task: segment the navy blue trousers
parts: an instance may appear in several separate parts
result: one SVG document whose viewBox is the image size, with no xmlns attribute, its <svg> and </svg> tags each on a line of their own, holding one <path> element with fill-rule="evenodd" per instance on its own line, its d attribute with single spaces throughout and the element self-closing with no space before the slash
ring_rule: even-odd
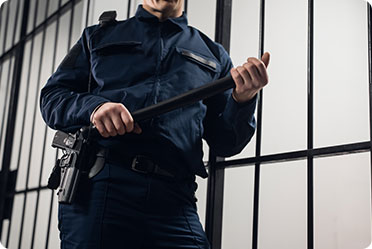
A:
<svg viewBox="0 0 372 249">
<path fill-rule="evenodd" d="M 179 181 L 161 176 L 138 173 L 122 166 L 106 163 L 104 169 L 92 179 L 82 180 L 75 201 L 72 205 L 64 204 L 59 204 L 59 210 L 58 214 L 61 245 L 61 249 L 179 249 L 209 249 L 210 247 L 199 220 L 194 199 L 194 192 L 197 184 L 193 181 Z"/>
</svg>

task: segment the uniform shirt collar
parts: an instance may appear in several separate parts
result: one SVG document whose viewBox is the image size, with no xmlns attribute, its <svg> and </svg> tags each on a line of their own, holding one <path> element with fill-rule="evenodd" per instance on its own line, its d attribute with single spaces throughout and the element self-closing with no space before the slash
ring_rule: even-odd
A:
<svg viewBox="0 0 372 249">
<path fill-rule="evenodd" d="M 159 19 L 155 16 L 145 10 L 142 6 L 143 5 L 139 5 L 136 12 L 135 16 L 138 20 L 142 21 L 153 22 L 159 22 Z M 182 29 L 186 29 L 188 24 L 187 16 L 185 12 L 183 12 L 183 13 L 180 17 L 174 18 L 170 18 L 166 20 L 174 24 L 180 28 Z"/>
</svg>

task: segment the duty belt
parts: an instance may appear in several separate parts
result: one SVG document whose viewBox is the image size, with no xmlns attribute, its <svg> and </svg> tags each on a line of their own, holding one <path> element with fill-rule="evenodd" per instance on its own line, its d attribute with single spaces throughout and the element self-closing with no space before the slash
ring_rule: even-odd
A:
<svg viewBox="0 0 372 249">
<path fill-rule="evenodd" d="M 161 168 L 149 158 L 145 156 L 141 155 L 138 155 L 133 158 L 131 165 L 131 168 L 133 171 L 146 174 L 151 173 L 155 174 L 174 178 L 174 175 L 167 171 Z"/>
<path fill-rule="evenodd" d="M 97 174 L 103 167 L 105 161 L 110 162 L 128 167 L 134 171 L 139 173 L 146 174 L 152 174 L 164 176 L 172 178 L 175 178 L 174 174 L 173 174 L 166 170 L 162 168 L 150 158 L 146 156 L 142 155 L 138 155 L 131 157 L 124 156 L 118 152 L 104 148 L 100 148 L 96 155 L 97 156 L 96 161 L 92 167 L 89 173 L 89 177 L 91 178 Z"/>
</svg>

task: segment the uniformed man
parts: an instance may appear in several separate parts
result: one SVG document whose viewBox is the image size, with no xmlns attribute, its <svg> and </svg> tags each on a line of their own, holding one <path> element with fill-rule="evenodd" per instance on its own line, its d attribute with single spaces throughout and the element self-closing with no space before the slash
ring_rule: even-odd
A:
<svg viewBox="0 0 372 249">
<path fill-rule="evenodd" d="M 41 109 L 44 120 L 50 127 L 72 133 L 83 126 L 93 123 L 103 137 L 97 141 L 100 147 L 105 149 L 105 164 L 102 170 L 91 179 L 82 180 L 75 200 L 72 205 L 59 204 L 59 228 L 62 248 L 68 249 L 123 248 L 133 249 L 210 248 L 198 217 L 194 195 L 196 189 L 195 176 L 208 177 L 202 161 L 202 137 L 206 140 L 213 152 L 220 156 L 231 156 L 240 152 L 250 140 L 255 130 L 254 112 L 257 92 L 268 83 L 267 67 L 269 62 L 269 54 L 265 53 L 261 59 L 251 57 L 241 66 L 234 68 L 228 55 L 221 45 L 214 42 L 198 30 L 187 25 L 187 16 L 182 12 L 184 0 L 144 0 L 133 17 L 124 21 L 115 21 L 112 11 L 101 16 L 101 25 L 89 26 L 41 91 Z M 131 115 L 132 112 L 170 98 L 229 74 L 233 77 L 236 88 L 192 105 L 181 108 L 136 124 Z M 88 92 L 88 81 L 92 86 Z"/>
</svg>

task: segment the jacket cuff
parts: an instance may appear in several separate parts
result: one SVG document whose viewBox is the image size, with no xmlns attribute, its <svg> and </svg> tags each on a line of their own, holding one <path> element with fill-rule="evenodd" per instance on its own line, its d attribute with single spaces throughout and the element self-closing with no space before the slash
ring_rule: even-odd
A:
<svg viewBox="0 0 372 249">
<path fill-rule="evenodd" d="M 223 115 L 226 122 L 234 122 L 237 120 L 245 120 L 250 121 L 253 119 L 256 106 L 257 99 L 257 95 L 255 95 L 252 99 L 247 102 L 243 103 L 239 103 L 235 101 L 231 95 L 230 96 L 227 101 Z"/>
<path fill-rule="evenodd" d="M 84 113 L 81 117 L 84 117 L 84 123 L 90 123 L 92 115 L 101 105 L 107 102 L 109 102 L 109 100 L 103 97 L 95 95 L 91 95 L 89 100 L 86 103 L 86 107 Z"/>
<path fill-rule="evenodd" d="M 91 124 L 93 120 L 93 116 L 96 112 L 103 104 L 107 103 L 108 102 L 107 101 L 103 102 L 97 105 L 93 111 L 91 112 L 90 119 Z"/>
</svg>

